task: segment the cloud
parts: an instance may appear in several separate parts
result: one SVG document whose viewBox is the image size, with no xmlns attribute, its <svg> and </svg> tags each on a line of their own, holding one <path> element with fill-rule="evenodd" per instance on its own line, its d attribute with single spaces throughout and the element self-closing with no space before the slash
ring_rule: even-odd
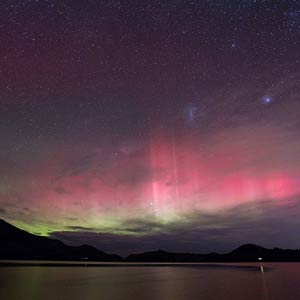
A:
<svg viewBox="0 0 300 300">
<path fill-rule="evenodd" d="M 78 176 L 88 171 L 92 168 L 93 168 L 93 163 L 95 156 L 95 155 L 93 152 L 92 154 L 86 155 L 70 162 L 63 168 L 62 173 L 63 175 L 61 176 Z"/>
<path fill-rule="evenodd" d="M 2 215 L 6 215 L 7 214 L 7 210 L 3 208 L 0 208 L 0 214 Z"/>
<path fill-rule="evenodd" d="M 76 231 L 91 231 L 91 232 L 95 230 L 96 229 L 91 227 L 77 226 L 67 226 L 66 229 L 68 229 Z"/>
<path fill-rule="evenodd" d="M 53 189 L 57 194 L 62 195 L 68 194 L 68 192 L 65 188 L 61 187 L 56 187 Z"/>
<path fill-rule="evenodd" d="M 298 247 L 297 232 L 296 228 L 300 227 L 300 221 L 298 217 L 300 214 L 300 206 L 296 199 L 287 199 L 285 205 L 274 204 L 274 202 L 268 201 L 244 204 L 218 213 L 208 214 L 197 213 L 187 216 L 176 221 L 163 224 L 154 218 L 150 220 L 145 218 L 128 220 L 128 222 L 124 222 L 121 229 L 128 232 L 128 234 L 98 233 L 91 228 L 87 230 L 81 227 L 73 228 L 77 231 L 52 232 L 51 237 L 57 238 L 70 244 L 77 245 L 84 243 L 90 244 L 104 251 L 113 252 L 125 255 L 131 252 L 137 252 L 155 250 L 159 248 L 170 251 L 191 252 L 197 252 L 201 253 L 215 251 L 223 252 L 228 251 L 242 244 L 252 242 L 268 247 L 289 247 L 294 248 Z"/>
</svg>

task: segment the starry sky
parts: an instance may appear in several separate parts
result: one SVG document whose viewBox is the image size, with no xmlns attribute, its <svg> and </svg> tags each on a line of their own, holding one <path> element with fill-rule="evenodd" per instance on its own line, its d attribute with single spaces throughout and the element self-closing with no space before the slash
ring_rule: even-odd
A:
<svg viewBox="0 0 300 300">
<path fill-rule="evenodd" d="M 55 0 L 2 0 L 0 6 L 0 217 L 32 233 L 53 237 L 74 245 L 88 243 L 103 250 L 122 254 L 157 249 L 192 252 L 227 251 L 243 243 L 252 242 L 265 246 L 291 248 L 299 247 L 298 230 L 300 221 L 300 1 L 168 0 L 143 1 Z"/>
</svg>

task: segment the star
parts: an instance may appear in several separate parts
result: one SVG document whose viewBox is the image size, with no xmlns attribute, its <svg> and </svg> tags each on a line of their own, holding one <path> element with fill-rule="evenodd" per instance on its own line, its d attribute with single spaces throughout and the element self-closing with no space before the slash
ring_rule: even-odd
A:
<svg viewBox="0 0 300 300">
<path fill-rule="evenodd" d="M 0 125 L 1 140 L 0 155 L 0 215 L 43 235 L 85 229 L 115 235 L 123 241 L 131 241 L 136 234 L 142 236 L 136 242 L 148 241 L 154 233 L 159 235 L 155 242 L 170 234 L 166 241 L 178 249 L 187 231 L 186 244 L 191 238 L 199 241 L 194 251 L 200 248 L 206 237 L 211 241 L 231 247 L 241 240 L 262 240 L 260 227 L 269 229 L 263 231 L 263 239 L 282 238 L 281 245 L 297 247 L 297 225 L 290 216 L 300 211 L 299 162 L 300 91 L 298 85 L 300 77 L 300 1 L 245 1 L 138 1 L 99 1 L 11 0 L 1 1 L 0 68 L 1 72 Z M 248 232 L 244 220 L 260 218 L 258 223 Z M 276 227 L 279 219 L 286 220 L 285 232 Z M 231 236 L 231 231 L 238 232 L 238 236 Z M 231 221 L 228 229 L 226 215 Z M 218 232 L 210 230 L 218 226 Z"/>
<path fill-rule="evenodd" d="M 264 96 L 263 99 L 263 103 L 266 105 L 268 105 L 272 103 L 273 101 L 271 97 L 269 96 Z"/>
<path fill-rule="evenodd" d="M 197 107 L 195 105 L 189 104 L 186 109 L 186 115 L 188 122 L 192 123 L 195 119 L 197 111 Z"/>
</svg>

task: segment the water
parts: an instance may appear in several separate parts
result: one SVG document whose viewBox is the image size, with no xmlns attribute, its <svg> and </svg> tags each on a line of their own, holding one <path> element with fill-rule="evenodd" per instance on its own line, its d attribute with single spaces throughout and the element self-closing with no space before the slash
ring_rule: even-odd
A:
<svg viewBox="0 0 300 300">
<path fill-rule="evenodd" d="M 67 299 L 75 300 L 79 299 L 98 300 L 149 300 L 181 300 L 185 299 L 192 300 L 224 300 L 228 299 L 251 300 L 296 300 L 300 299 L 300 263 L 264 263 L 262 268 L 259 264 L 185 264 L 172 266 L 167 264 L 163 265 L 149 265 L 145 266 L 127 265 L 115 265 L 87 266 L 83 265 L 75 266 L 0 266 L 0 300 L 62 300 Z"/>
</svg>

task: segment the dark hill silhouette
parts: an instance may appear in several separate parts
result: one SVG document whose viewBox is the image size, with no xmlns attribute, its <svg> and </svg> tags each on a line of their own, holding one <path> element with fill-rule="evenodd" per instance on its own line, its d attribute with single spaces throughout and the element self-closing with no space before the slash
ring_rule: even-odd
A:
<svg viewBox="0 0 300 300">
<path fill-rule="evenodd" d="M 215 260 L 217 260 L 219 255 L 215 253 L 207 254 L 203 254 L 181 253 L 177 253 L 167 252 L 162 250 L 158 250 L 158 251 L 147 252 L 139 254 L 133 254 L 129 255 L 126 259 L 126 261 L 133 262 L 202 262 L 208 259 Z"/>
<path fill-rule="evenodd" d="M 300 262 L 300 250 L 285 250 L 277 248 L 269 249 L 253 244 L 246 244 L 226 254 L 211 253 L 207 254 L 177 253 L 168 252 L 161 250 L 134 254 L 130 254 L 126 259 L 122 259 L 119 255 L 108 254 L 88 245 L 84 245 L 76 247 L 65 245 L 62 241 L 34 235 L 20 229 L 0 219 L 0 259 L 27 260 L 58 260 L 75 261 L 86 260 L 93 261 L 116 262 L 124 261 L 127 262 L 256 262 L 260 257 L 264 261 L 296 261 Z"/>
<path fill-rule="evenodd" d="M 158 251 L 148 252 L 137 254 L 132 254 L 127 257 L 126 260 L 132 262 L 257 262 L 260 258 L 264 261 L 284 261 L 300 261 L 300 250 L 283 250 L 278 248 L 270 249 L 265 248 L 252 244 L 246 244 L 226 254 L 218 254 L 216 253 L 204 254 L 173 253 L 160 250 Z"/>
<path fill-rule="evenodd" d="M 23 259 L 46 260 L 81 260 L 104 261 L 120 261 L 123 259 L 117 255 L 107 254 L 92 247 L 87 245 L 79 246 L 78 247 L 68 246 L 58 240 L 48 238 L 34 235 L 15 227 L 12 225 L 0 219 L 0 259 Z"/>
<path fill-rule="evenodd" d="M 232 251 L 226 255 L 227 259 L 233 261 L 241 261 L 245 260 L 252 261 L 257 261 L 259 257 L 260 258 L 266 259 L 274 250 L 268 249 L 265 248 L 254 244 L 245 244 Z"/>
<path fill-rule="evenodd" d="M 264 261 L 300 261 L 300 252 L 297 248 L 297 250 L 285 249 L 287 250 L 276 248 L 270 249 L 262 247 L 257 245 L 251 244 L 247 244 L 240 247 L 225 255 L 225 259 L 229 261 L 257 261 L 259 257 Z"/>
</svg>

